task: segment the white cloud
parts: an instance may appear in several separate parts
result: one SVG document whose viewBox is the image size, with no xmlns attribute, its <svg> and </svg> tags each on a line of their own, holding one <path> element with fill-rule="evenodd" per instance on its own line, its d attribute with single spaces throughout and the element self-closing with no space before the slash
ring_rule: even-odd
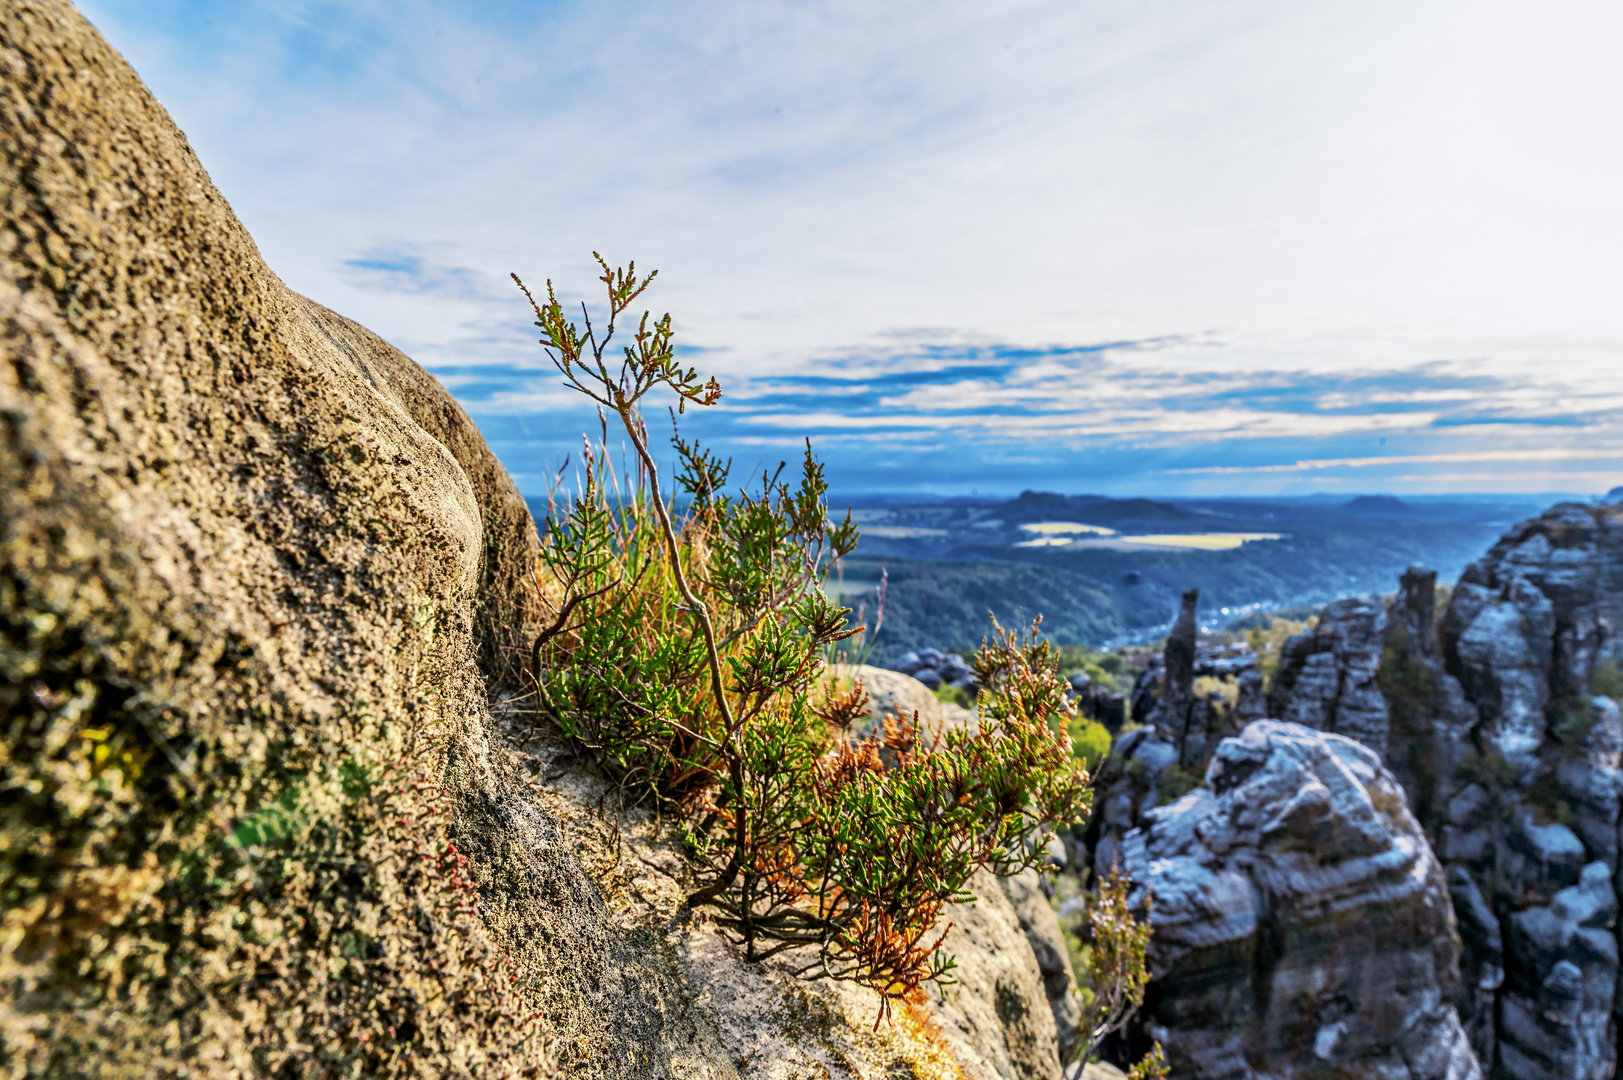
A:
<svg viewBox="0 0 1623 1080">
<path fill-rule="evenodd" d="M 284 279 L 462 381 L 476 365 L 536 365 L 527 309 L 504 275 L 553 276 L 570 296 L 591 284 L 590 250 L 664 270 L 651 301 L 676 313 L 679 335 L 748 402 L 756 381 L 790 373 L 902 370 L 941 363 L 927 351 L 1119 341 L 1157 343 L 1104 358 L 1026 357 L 1009 377 L 887 391 L 885 414 L 838 412 L 848 389 L 829 388 L 825 410 L 767 414 L 759 423 L 854 429 L 932 424 L 1003 439 L 1321 439 L 1324 458 L 1354 449 L 1334 440 L 1413 428 L 1472 404 L 1482 423 L 1623 406 L 1623 201 L 1614 197 L 1623 144 L 1611 136 L 1623 74 L 1613 55 L 1623 9 L 1597 0 L 1530 7 L 1505 0 L 1409 0 L 980 2 L 469 5 L 437 0 L 184 4 L 176 0 L 87 0 L 84 8 L 156 89 Z M 478 408 L 554 410 L 565 400 L 539 376 L 519 379 Z M 1259 388 L 1316 374 L 1362 382 L 1283 405 L 1258 400 Z M 1499 439 L 1468 426 L 1427 434 L 1469 454 Z M 1583 424 L 1538 435 L 1546 442 L 1582 438 Z M 1243 399 L 1213 405 L 1221 384 Z"/>
</svg>

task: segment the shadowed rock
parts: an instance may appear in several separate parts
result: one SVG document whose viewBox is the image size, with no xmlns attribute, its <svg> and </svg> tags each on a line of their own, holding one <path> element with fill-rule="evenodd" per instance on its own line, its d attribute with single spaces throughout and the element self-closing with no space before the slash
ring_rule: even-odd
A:
<svg viewBox="0 0 1623 1080">
<path fill-rule="evenodd" d="M 1331 604 L 1308 648 L 1294 639 L 1270 701 L 1279 714 L 1317 719 L 1342 732 L 1344 715 L 1379 716 L 1368 690 L 1370 662 L 1379 647 L 1378 683 L 1386 718 L 1384 738 L 1369 724 L 1368 744 L 1381 748 L 1445 865 L 1464 944 L 1462 990 L 1457 1000 L 1479 1056 L 1497 1078 L 1612 1077 L 1618 1057 L 1614 1001 L 1619 974 L 1616 920 L 1623 726 L 1615 696 L 1623 692 L 1623 514 L 1617 506 L 1560 505 L 1512 529 L 1463 575 L 1437 620 L 1435 574 L 1412 567 L 1389 610 L 1372 599 Z"/>
<path fill-rule="evenodd" d="M 1183 593 L 1179 612 L 1169 632 L 1164 652 L 1164 677 L 1157 707 L 1151 713 L 1150 722 L 1161 728 L 1164 737 L 1175 739 L 1182 732 L 1184 717 L 1193 689 L 1197 634 L 1196 608 L 1199 590 L 1191 589 Z"/>
<path fill-rule="evenodd" d="M 1203 786 L 1173 803 L 1150 810 L 1123 843 L 1127 869 L 1154 897 L 1150 963 L 1154 977 L 1144 1014 L 1146 1033 L 1165 1043 L 1174 1076 L 1206 1080 L 1238 1080 L 1254 1076 L 1464 1080 L 1481 1075 L 1451 1000 L 1457 983 L 1459 946 L 1442 869 L 1405 806 L 1401 790 L 1371 751 L 1350 739 L 1263 719 L 1218 746 Z"/>
</svg>

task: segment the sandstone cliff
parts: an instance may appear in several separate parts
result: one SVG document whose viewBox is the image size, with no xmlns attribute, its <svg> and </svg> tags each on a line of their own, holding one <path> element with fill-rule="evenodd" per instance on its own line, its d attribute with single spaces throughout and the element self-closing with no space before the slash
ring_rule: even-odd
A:
<svg viewBox="0 0 1623 1080">
<path fill-rule="evenodd" d="M 1143 725 L 1119 738 L 1095 779 L 1096 811 L 1082 836 L 1082 854 L 1099 873 L 1120 862 L 1154 894 L 1151 985 L 1137 1034 L 1113 1053 L 1130 1060 L 1157 1037 L 1166 1045 L 1176 1077 L 1472 1077 L 1482 1075 L 1461 1021 L 1461 939 L 1450 902 L 1450 885 L 1396 778 L 1365 745 L 1329 731 L 1351 731 L 1385 746 L 1388 715 L 1375 683 L 1388 622 L 1379 600 L 1329 607 L 1315 631 L 1292 640 L 1269 699 L 1273 711 L 1298 723 L 1266 720 L 1257 657 L 1247 650 L 1203 648 L 1196 639 L 1195 593 L 1189 592 L 1162 657 L 1145 671 L 1132 691 L 1133 714 Z"/>
<path fill-rule="evenodd" d="M 1617 1058 L 1619 828 L 1623 731 L 1617 707 L 1623 644 L 1623 516 L 1618 507 L 1566 504 L 1515 527 L 1466 571 L 1437 618 L 1433 573 L 1412 569 L 1390 610 L 1377 600 L 1343 601 L 1326 609 L 1316 630 L 1291 642 L 1271 700 L 1274 713 L 1363 740 L 1384 753 L 1445 865 L 1464 944 L 1464 983 L 1458 999 L 1480 1058 L 1496 1078 L 1613 1077 Z"/>
<path fill-rule="evenodd" d="M 14 0 L 0 11 L 0 712 L 7 724 L 0 770 L 0 1054 L 14 1075 L 537 1075 L 677 1077 L 902 1075 L 1045 1079 L 1058 1071 L 1056 1014 L 1018 905 L 993 884 L 954 917 L 964 984 L 874 1032 L 872 997 L 742 964 L 706 920 L 681 908 L 685 870 L 666 821 L 613 809 L 592 770 L 534 737 L 513 696 L 507 646 L 523 639 L 536 533 L 522 501 L 468 418 L 426 372 L 370 332 L 289 291 L 268 268 L 180 133 L 119 55 L 63 0 Z"/>
<path fill-rule="evenodd" d="M 1112 854 L 1153 897 L 1152 981 L 1137 1041 L 1162 1040 L 1175 1076 L 1214 1080 L 1269 1077 L 1426 1078 L 1464 1080 L 1481 1075 L 1450 997 L 1458 982 L 1459 949 L 1444 874 L 1404 803 L 1401 791 L 1374 754 L 1354 741 L 1264 719 L 1217 745 L 1202 786 L 1175 800 L 1143 809 Z"/>
</svg>

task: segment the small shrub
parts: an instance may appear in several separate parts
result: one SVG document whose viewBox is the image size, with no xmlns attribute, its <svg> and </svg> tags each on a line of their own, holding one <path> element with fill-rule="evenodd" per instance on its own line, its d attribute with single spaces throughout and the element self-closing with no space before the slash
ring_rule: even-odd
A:
<svg viewBox="0 0 1623 1080">
<path fill-rule="evenodd" d="M 1146 891 L 1144 920 L 1134 920 L 1129 899 L 1132 888 L 1131 878 L 1117 865 L 1100 881 L 1090 901 L 1088 914 L 1092 940 L 1087 956 L 1089 983 L 1094 992 L 1084 1012 L 1085 1046 L 1081 1060 L 1088 1061 L 1107 1037 L 1123 1029 L 1142 1003 L 1149 977 L 1146 965 L 1146 950 L 1152 931 L 1150 921 L 1154 898 Z M 1166 1076 L 1159 1043 L 1135 1068 L 1133 1075 L 1149 1077 Z"/>
<path fill-rule="evenodd" d="M 1214 696 L 1222 701 L 1227 708 L 1231 709 L 1237 704 L 1241 688 L 1236 680 L 1203 675 L 1196 678 L 1193 683 L 1192 690 L 1193 696 L 1199 698 L 1210 698 Z"/>
<path fill-rule="evenodd" d="M 1554 725 L 1551 730 L 1554 737 L 1566 746 L 1575 747 L 1582 745 L 1588 738 L 1594 726 L 1594 717 L 1588 702 L 1583 702 L 1568 711 L 1564 718 Z"/>
<path fill-rule="evenodd" d="M 635 453 L 636 476 L 616 476 L 602 444 L 588 444 L 579 492 L 562 513 L 548 514 L 536 585 L 554 617 L 533 644 L 532 661 L 541 707 L 561 731 L 622 784 L 660 802 L 679 817 L 701 882 L 688 903 L 713 907 L 752 961 L 804 948 L 801 975 L 853 981 L 880 993 L 880 1019 L 928 980 L 951 981 L 940 918 L 947 903 L 969 899 L 965 884 L 980 867 L 1008 875 L 1042 863 L 1045 823 L 1084 821 L 1092 803 L 1087 774 L 1073 758 L 1063 724 L 1071 716 L 1053 648 L 1036 633 L 994 628 L 972 663 L 980 685 L 978 731 L 927 732 L 913 715 L 887 717 L 876 739 L 859 739 L 855 723 L 869 712 L 861 684 L 837 692 L 817 678 L 833 645 L 859 632 L 822 588 L 831 563 L 852 551 L 858 535 L 851 521 L 828 518 L 822 469 L 807 447 L 796 483 L 783 480 L 784 465 L 747 489 L 728 492 L 730 466 L 674 432 L 678 486 L 690 501 L 679 518 L 661 486 L 638 403 L 656 387 L 673 392 L 681 408 L 714 404 L 722 389 L 675 363 L 669 314 L 651 325 L 646 313 L 617 358 L 608 353 L 618 320 L 655 277 L 611 268 L 599 257 L 609 301 L 607 323 L 579 328 L 565 317 L 549 281 L 544 304 L 530 294 L 545 350 L 568 384 L 617 417 Z"/>
<path fill-rule="evenodd" d="M 976 705 L 976 696 L 968 690 L 942 681 L 933 692 L 938 701 L 968 709 L 973 709 Z"/>
<path fill-rule="evenodd" d="M 1462 774 L 1491 792 L 1513 787 L 1516 779 L 1516 767 L 1497 752 L 1482 753 L 1468 747 L 1460 753 L 1460 770 Z"/>
<path fill-rule="evenodd" d="M 1091 649 L 1084 646 L 1066 645 L 1058 648 L 1059 668 L 1062 672 L 1083 671 L 1088 674 L 1095 688 L 1110 692 L 1121 692 L 1130 688 L 1131 679 L 1127 680 L 1128 685 L 1124 686 L 1119 678 L 1125 665 L 1123 657 L 1119 654 Z"/>
<path fill-rule="evenodd" d="M 1169 1075 L 1169 1070 L 1161 1044 L 1157 1041 L 1149 1052 L 1128 1071 L 1127 1080 L 1165 1080 Z"/>
<path fill-rule="evenodd" d="M 1158 802 L 1163 805 L 1174 801 L 1201 785 L 1203 779 L 1199 774 L 1186 770 L 1174 762 L 1167 766 L 1161 774 L 1158 784 Z"/>
<path fill-rule="evenodd" d="M 1618 660 L 1608 656 L 1597 664 L 1590 677 L 1590 689 L 1592 694 L 1617 699 L 1623 699 L 1623 670 L 1620 666 Z"/>
</svg>

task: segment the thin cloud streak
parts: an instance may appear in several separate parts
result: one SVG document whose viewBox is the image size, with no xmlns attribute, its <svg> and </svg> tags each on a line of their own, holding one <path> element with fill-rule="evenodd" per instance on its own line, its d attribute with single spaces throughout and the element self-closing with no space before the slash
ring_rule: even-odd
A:
<svg viewBox="0 0 1623 1080">
<path fill-rule="evenodd" d="M 1623 462 L 1623 447 L 1608 448 L 1556 449 L 1514 451 L 1480 451 L 1418 455 L 1395 455 L 1378 457 L 1331 459 L 1300 461 L 1286 465 L 1244 466 L 1215 466 L 1169 470 L 1170 474 L 1179 475 L 1289 472 L 1319 469 L 1383 467 L 1406 464 L 1461 463 L 1497 461 L 1531 461 L 1616 459 Z"/>
</svg>

